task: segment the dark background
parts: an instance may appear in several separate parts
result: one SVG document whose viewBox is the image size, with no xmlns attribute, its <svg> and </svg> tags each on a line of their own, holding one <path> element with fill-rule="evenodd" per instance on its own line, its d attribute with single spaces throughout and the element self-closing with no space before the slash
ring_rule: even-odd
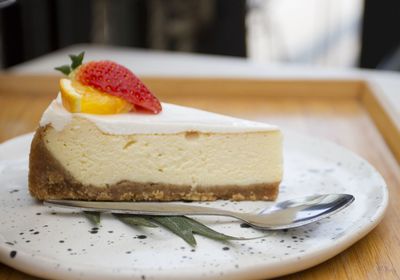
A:
<svg viewBox="0 0 400 280">
<path fill-rule="evenodd" d="M 246 57 L 246 30 L 245 26 L 246 8 L 245 0 L 102 0 L 20 0 L 0 8 L 0 17 L 1 55 L 4 68 L 26 61 L 61 48 L 78 43 L 91 43 L 144 48 Z M 400 22 L 400 1 L 393 0 L 379 1 L 366 0 L 364 6 L 359 67 L 395 70 L 400 70 L 400 33 L 397 28 Z"/>
<path fill-rule="evenodd" d="M 144 48 L 178 50 L 185 47 L 180 45 L 182 40 L 179 35 L 169 34 L 163 42 L 155 42 L 150 38 L 155 28 L 159 29 L 160 36 L 167 31 L 162 29 L 163 24 L 173 25 L 175 21 L 179 21 L 185 25 L 185 19 L 189 26 L 199 4 L 194 3 L 202 1 L 170 1 L 178 4 L 172 5 L 162 5 L 163 1 L 125 0 L 102 1 L 96 0 L 43 0 L 39 1 L 25 0 L 19 0 L 14 4 L 0 10 L 0 26 L 2 31 L 3 53 L 3 63 L 5 68 L 61 48 L 78 43 L 95 43 Z M 192 36 L 189 48 L 183 49 L 192 52 L 238 56 L 246 56 L 245 41 L 245 0 L 227 1 L 217 0 L 215 1 L 207 1 L 212 11 L 206 20 L 199 19 L 185 32 Z M 162 23 L 154 22 L 155 14 L 160 12 L 153 8 L 155 5 L 164 6 L 162 10 L 164 19 Z M 95 30 L 104 30 L 108 33 L 104 36 L 96 34 Z M 184 2 L 179 8 L 179 2 Z"/>
</svg>

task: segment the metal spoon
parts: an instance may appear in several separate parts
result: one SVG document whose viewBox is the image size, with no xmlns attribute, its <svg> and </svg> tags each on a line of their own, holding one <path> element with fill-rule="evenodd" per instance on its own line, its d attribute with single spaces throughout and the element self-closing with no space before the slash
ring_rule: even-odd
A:
<svg viewBox="0 0 400 280">
<path fill-rule="evenodd" d="M 44 201 L 45 205 L 78 209 L 82 211 L 91 211 L 100 212 L 119 213 L 143 215 L 170 216 L 214 215 L 234 217 L 256 228 L 272 230 L 284 229 L 302 226 L 325 218 L 343 209 L 349 205 L 354 201 L 354 196 L 347 194 L 324 194 L 320 195 L 315 195 L 279 202 L 270 207 L 263 209 L 259 214 L 235 212 L 215 208 L 182 204 L 155 202 L 107 202 L 67 200 L 50 200 Z"/>
</svg>

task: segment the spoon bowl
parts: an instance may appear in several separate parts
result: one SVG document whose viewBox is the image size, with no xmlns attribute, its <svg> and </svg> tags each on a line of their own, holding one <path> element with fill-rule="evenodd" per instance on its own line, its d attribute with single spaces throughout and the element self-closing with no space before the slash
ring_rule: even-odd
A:
<svg viewBox="0 0 400 280">
<path fill-rule="evenodd" d="M 67 208 L 77 209 L 83 211 L 117 213 L 143 215 L 158 216 L 181 216 L 206 215 L 227 216 L 236 218 L 243 221 L 253 227 L 261 229 L 275 230 L 292 228 L 301 226 L 318 221 L 340 211 L 350 205 L 354 200 L 354 196 L 347 194 L 323 194 L 303 197 L 279 202 L 270 207 L 264 209 L 257 214 L 237 212 L 208 207 L 183 204 L 166 203 L 160 202 L 113 202 L 66 200 L 50 200 L 44 201 L 45 205 Z"/>
<path fill-rule="evenodd" d="M 256 216 L 249 221 L 254 227 L 273 229 L 284 229 L 297 227 L 321 220 L 322 219 L 330 216 L 340 211 L 350 205 L 355 200 L 354 196 L 347 194 L 328 194 L 324 195 L 314 195 L 280 202 L 273 205 L 272 207 L 264 209 Z"/>
</svg>

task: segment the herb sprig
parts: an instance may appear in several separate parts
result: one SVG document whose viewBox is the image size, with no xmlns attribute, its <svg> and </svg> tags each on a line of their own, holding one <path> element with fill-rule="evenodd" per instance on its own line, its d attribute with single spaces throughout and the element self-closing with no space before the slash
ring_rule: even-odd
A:
<svg viewBox="0 0 400 280">
<path fill-rule="evenodd" d="M 70 73 L 81 65 L 83 61 L 85 52 L 82 52 L 77 55 L 69 55 L 69 56 L 71 60 L 71 64 L 69 65 L 64 65 L 57 67 L 53 68 L 58 71 L 68 76 Z"/>
<path fill-rule="evenodd" d="M 194 235 L 196 234 L 215 240 L 219 241 L 242 240 L 255 239 L 253 238 L 249 238 L 235 237 L 218 232 L 195 220 L 184 216 L 150 216 L 126 214 L 118 214 L 114 213 L 112 215 L 122 222 L 133 227 L 142 227 L 155 228 L 160 226 L 181 238 L 191 246 L 196 247 L 197 243 Z M 98 212 L 88 212 L 86 211 L 82 213 L 94 226 L 99 226 L 101 222 L 101 214 Z"/>
</svg>

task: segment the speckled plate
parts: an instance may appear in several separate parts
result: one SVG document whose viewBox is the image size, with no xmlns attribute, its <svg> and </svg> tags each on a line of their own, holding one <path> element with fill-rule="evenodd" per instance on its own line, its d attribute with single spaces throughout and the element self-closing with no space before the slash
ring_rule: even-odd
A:
<svg viewBox="0 0 400 280">
<path fill-rule="evenodd" d="M 245 279 L 258 279 L 278 276 L 302 270 L 318 264 L 336 255 L 364 236 L 376 226 L 383 216 L 388 202 L 388 192 L 384 181 L 379 173 L 363 159 L 335 144 L 290 133 L 285 133 L 285 175 L 280 191 L 279 200 L 319 193 L 349 193 L 355 195 L 355 201 L 349 208 L 321 222 L 295 229 L 284 231 L 267 232 L 268 237 L 252 240 L 223 243 L 197 236 L 198 248 L 192 248 L 180 239 L 162 229 L 133 229 L 105 214 L 100 230 L 91 230 L 91 226 L 81 214 L 57 211 L 43 206 L 29 196 L 27 189 L 27 157 L 31 135 L 19 137 L 0 145 L 0 260 L 6 264 L 27 273 L 51 279 Z M 200 218 L 215 229 L 232 235 L 250 237 L 264 235 L 267 233 L 244 227 L 238 222 L 228 218 Z M 237 202 L 219 201 L 205 204 L 239 211 L 256 211 L 271 204 L 267 202 Z"/>
</svg>

